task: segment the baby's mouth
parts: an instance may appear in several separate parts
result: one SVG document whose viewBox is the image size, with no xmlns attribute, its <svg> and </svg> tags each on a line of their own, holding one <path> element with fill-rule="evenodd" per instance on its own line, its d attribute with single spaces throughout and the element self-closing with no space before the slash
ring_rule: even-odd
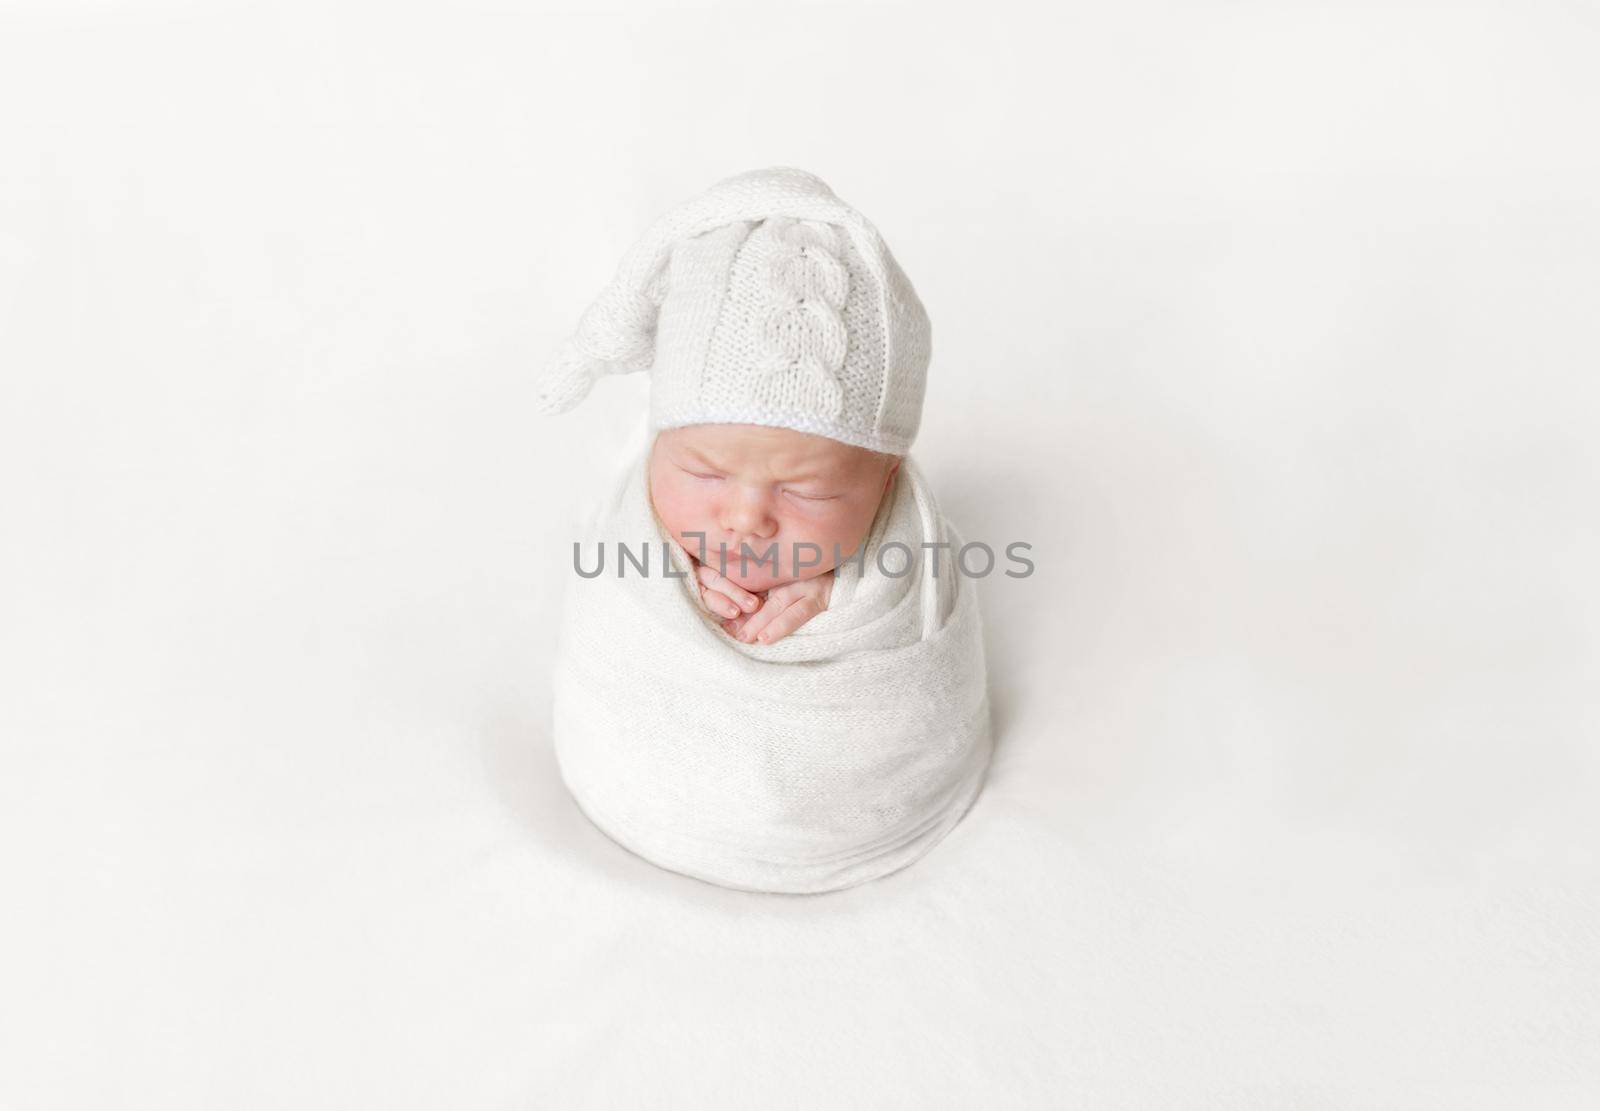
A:
<svg viewBox="0 0 1600 1111">
<path fill-rule="evenodd" d="M 763 581 L 776 576 L 778 572 L 770 563 L 761 564 L 754 560 L 740 561 L 731 557 L 722 573 L 729 578 L 741 584 Z"/>
<path fill-rule="evenodd" d="M 708 550 L 708 561 L 724 560 L 730 567 L 756 569 L 764 565 L 770 569 L 779 550 L 776 541 L 743 541 L 741 542 L 726 542 L 724 547 L 714 546 Z"/>
</svg>

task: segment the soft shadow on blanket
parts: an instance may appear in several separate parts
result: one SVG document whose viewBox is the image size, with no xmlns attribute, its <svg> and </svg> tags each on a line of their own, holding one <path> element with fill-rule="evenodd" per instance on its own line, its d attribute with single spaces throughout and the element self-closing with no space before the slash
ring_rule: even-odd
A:
<svg viewBox="0 0 1600 1111">
<path fill-rule="evenodd" d="M 548 851 L 574 861 L 609 882 L 650 895 L 694 899 L 698 904 L 747 913 L 753 906 L 794 908 L 797 913 L 829 914 L 845 909 L 859 899 L 878 899 L 919 891 L 927 882 L 936 882 L 936 866 L 929 860 L 849 889 L 811 894 L 766 893 L 736 890 L 660 868 L 622 847 L 586 818 L 561 781 L 548 727 L 539 723 L 536 715 L 523 708 L 507 709 L 493 716 L 480 735 L 484 771 L 496 801 Z M 993 708 L 997 733 L 1010 715 L 999 703 Z M 957 825 L 948 838 L 961 838 L 964 829 Z M 983 807 L 981 794 L 974 809 Z"/>
</svg>

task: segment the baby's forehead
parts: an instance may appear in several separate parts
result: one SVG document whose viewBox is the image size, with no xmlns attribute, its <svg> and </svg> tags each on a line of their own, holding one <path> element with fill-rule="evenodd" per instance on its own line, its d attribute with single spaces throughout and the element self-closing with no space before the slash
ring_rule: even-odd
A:
<svg viewBox="0 0 1600 1111">
<path fill-rule="evenodd" d="M 804 471 L 837 473 L 854 470 L 871 459 L 874 452 L 825 437 L 784 429 L 750 425 L 702 424 L 685 426 L 660 433 L 678 451 L 698 456 L 706 462 L 730 469 L 745 466 L 787 473 Z"/>
</svg>

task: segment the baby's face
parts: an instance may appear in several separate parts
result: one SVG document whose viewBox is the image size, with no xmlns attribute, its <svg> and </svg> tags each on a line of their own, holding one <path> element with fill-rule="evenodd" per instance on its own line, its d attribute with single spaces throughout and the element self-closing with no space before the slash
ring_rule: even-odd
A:
<svg viewBox="0 0 1600 1111">
<path fill-rule="evenodd" d="M 743 588 L 757 594 L 781 583 L 817 577 L 852 555 L 864 540 L 900 458 L 798 431 L 745 424 L 704 424 L 660 431 L 648 460 L 651 501 L 662 524 L 689 553 L 717 568 L 719 543 L 728 546 L 727 576 Z M 795 546 L 810 543 L 820 548 L 820 561 L 797 570 L 795 557 L 807 562 L 819 558 L 816 549 Z M 741 542 L 756 554 L 740 564 Z M 775 544 L 778 560 L 775 574 L 769 550 Z"/>
</svg>

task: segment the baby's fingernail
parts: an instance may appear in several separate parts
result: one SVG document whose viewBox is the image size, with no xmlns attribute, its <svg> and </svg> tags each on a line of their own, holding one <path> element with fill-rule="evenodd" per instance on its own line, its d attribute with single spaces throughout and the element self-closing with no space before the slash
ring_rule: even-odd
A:
<svg viewBox="0 0 1600 1111">
<path fill-rule="evenodd" d="M 745 612 L 753 612 L 758 604 L 754 598 L 742 599 L 741 606 Z"/>
</svg>

